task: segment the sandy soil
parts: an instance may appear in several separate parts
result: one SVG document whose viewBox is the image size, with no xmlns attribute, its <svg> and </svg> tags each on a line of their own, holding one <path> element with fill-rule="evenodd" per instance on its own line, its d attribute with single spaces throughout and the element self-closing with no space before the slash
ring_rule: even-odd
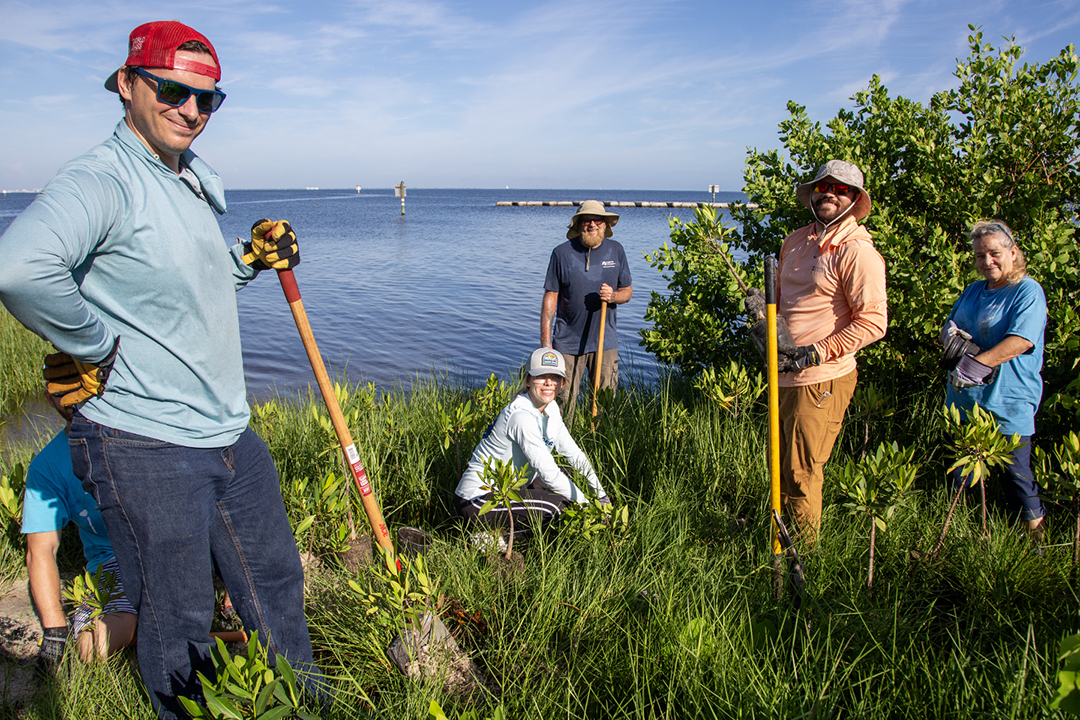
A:
<svg viewBox="0 0 1080 720">
<path fill-rule="evenodd" d="M 41 628 L 30 599 L 27 578 L 23 577 L 0 589 L 0 659 L 0 712 L 14 710 L 31 701 L 37 685 L 33 672 L 38 653 L 38 644 L 41 634 Z"/>
</svg>

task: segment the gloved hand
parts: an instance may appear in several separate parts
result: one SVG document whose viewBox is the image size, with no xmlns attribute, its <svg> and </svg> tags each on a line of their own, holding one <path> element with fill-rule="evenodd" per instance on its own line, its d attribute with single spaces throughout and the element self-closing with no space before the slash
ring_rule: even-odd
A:
<svg viewBox="0 0 1080 720">
<path fill-rule="evenodd" d="M 766 312 L 767 300 L 763 291 L 757 288 L 750 288 L 743 302 L 746 313 L 753 319 L 758 320 L 766 318 Z"/>
<path fill-rule="evenodd" d="M 975 356 L 982 352 L 981 348 L 971 342 L 972 336 L 957 326 L 951 319 L 942 331 L 941 340 L 944 347 L 944 352 L 939 364 L 943 369 L 953 370 L 964 355 L 969 354 Z"/>
<path fill-rule="evenodd" d="M 784 360 L 784 356 L 794 354 L 796 347 L 790 332 L 789 326 L 785 317 L 778 315 L 776 319 L 777 342 L 778 358 L 781 365 Z M 767 361 L 766 339 L 767 335 L 767 320 L 762 319 L 750 327 L 750 335 L 763 361 Z"/>
<path fill-rule="evenodd" d="M 820 355 L 812 345 L 796 347 L 793 352 L 785 354 L 780 357 L 778 371 L 782 373 L 785 372 L 797 372 L 811 366 L 817 366 L 821 364 L 821 359 Z"/>
<path fill-rule="evenodd" d="M 990 367 L 976 360 L 973 355 L 965 354 L 959 361 L 956 366 L 949 374 L 949 382 L 958 392 L 968 388 L 992 383 L 996 378 L 999 367 Z"/>
<path fill-rule="evenodd" d="M 599 502 L 603 505 L 611 505 L 611 501 L 608 495 L 605 494 L 605 495 L 599 498 L 598 497 Z"/>
<path fill-rule="evenodd" d="M 64 654 L 68 637 L 68 627 L 64 626 L 44 628 L 43 635 L 39 644 L 38 666 L 40 670 L 52 673 L 60 663 Z"/>
<path fill-rule="evenodd" d="M 286 270 L 295 267 L 300 261 L 296 237 L 288 222 L 283 220 L 273 222 L 267 219 L 260 219 L 251 227 L 251 242 L 244 245 L 243 262 L 259 270 L 273 269 L 278 270 Z"/>
<path fill-rule="evenodd" d="M 90 398 L 102 395 L 104 391 L 118 351 L 120 338 L 117 337 L 109 354 L 96 364 L 75 359 L 67 353 L 59 352 L 46 356 L 43 369 L 47 393 L 60 398 L 62 407 L 72 407 Z"/>
</svg>

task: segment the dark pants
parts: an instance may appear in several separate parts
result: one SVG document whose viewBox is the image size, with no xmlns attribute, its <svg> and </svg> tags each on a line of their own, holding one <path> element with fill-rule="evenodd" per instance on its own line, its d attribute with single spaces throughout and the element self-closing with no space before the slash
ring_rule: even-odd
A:
<svg viewBox="0 0 1080 720">
<path fill-rule="evenodd" d="M 246 629 L 259 631 L 259 639 L 268 647 L 271 666 L 280 651 L 296 669 L 308 673 L 307 686 L 312 690 L 323 679 L 314 664 L 303 604 L 303 570 L 281 496 L 278 475 L 265 444 L 248 428 L 231 447 L 189 448 L 106 427 L 77 416 L 69 431 L 74 471 L 98 503 L 129 596 L 139 615 L 137 652 L 141 675 L 156 711 L 164 718 L 184 716 L 176 696 L 202 697 L 196 671 L 212 676 L 208 636 L 214 610 L 212 571 L 215 562 Z"/>
<path fill-rule="evenodd" d="M 1011 514 L 1025 521 L 1030 521 L 1043 517 L 1045 512 L 1042 502 L 1038 496 L 1039 488 L 1035 482 L 1030 468 L 1031 448 L 1031 436 L 1021 436 L 1020 441 L 1025 443 L 1011 454 L 1013 463 L 1000 466 L 1003 472 L 1002 487 L 1006 497 L 1007 508 Z M 955 494 L 962 484 L 970 484 L 970 476 L 962 478 L 960 469 L 956 468 L 949 475 L 950 484 Z M 1001 473 L 995 472 L 999 477 Z"/>
<path fill-rule="evenodd" d="M 569 504 L 568 500 L 562 496 L 544 489 L 529 486 L 519 490 L 522 500 L 518 502 L 512 502 L 510 513 L 503 505 L 497 505 L 482 515 L 478 514 L 481 508 L 493 495 L 489 492 L 468 501 L 455 495 L 456 510 L 466 523 L 476 522 L 492 528 L 509 528 L 509 517 L 512 511 L 515 537 L 530 532 L 540 531 L 558 517 Z"/>
</svg>

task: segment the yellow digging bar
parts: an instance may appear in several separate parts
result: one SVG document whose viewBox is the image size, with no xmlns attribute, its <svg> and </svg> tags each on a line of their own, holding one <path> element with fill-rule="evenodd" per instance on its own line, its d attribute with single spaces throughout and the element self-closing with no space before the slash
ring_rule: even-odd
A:
<svg viewBox="0 0 1080 720">
<path fill-rule="evenodd" d="M 774 512 L 773 517 L 777 517 L 780 510 L 780 472 L 779 439 L 780 430 L 779 413 L 777 327 L 776 258 L 769 255 L 765 260 L 765 281 L 767 336 L 767 364 L 769 411 L 769 462 L 771 498 L 771 508 Z M 779 536 L 779 529 L 774 519 L 771 523 L 772 553 L 778 556 L 782 551 Z"/>
</svg>

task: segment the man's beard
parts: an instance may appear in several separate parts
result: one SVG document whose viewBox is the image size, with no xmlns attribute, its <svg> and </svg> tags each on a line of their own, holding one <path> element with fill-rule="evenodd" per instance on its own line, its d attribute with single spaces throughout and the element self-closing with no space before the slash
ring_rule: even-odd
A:
<svg viewBox="0 0 1080 720">
<path fill-rule="evenodd" d="M 584 231 L 580 234 L 580 240 L 584 246 L 590 249 L 594 248 L 600 245 L 603 240 L 606 233 L 606 225 L 604 228 L 595 233 L 590 236 L 586 235 Z"/>
</svg>

